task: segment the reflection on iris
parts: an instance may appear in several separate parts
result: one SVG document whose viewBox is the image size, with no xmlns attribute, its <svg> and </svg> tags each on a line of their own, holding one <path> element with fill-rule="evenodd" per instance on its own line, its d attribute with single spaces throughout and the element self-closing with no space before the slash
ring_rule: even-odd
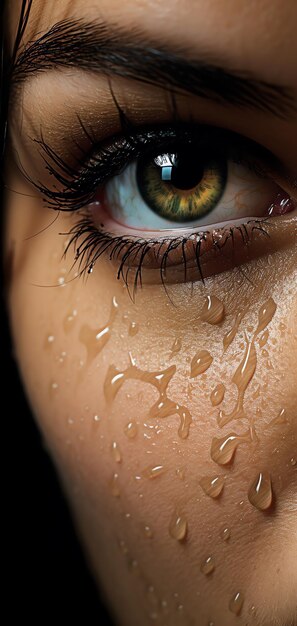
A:
<svg viewBox="0 0 297 626">
<path fill-rule="evenodd" d="M 151 209 L 161 217 L 176 222 L 188 222 L 204 216 L 213 210 L 224 193 L 227 180 L 227 160 L 218 159 L 197 155 L 197 149 L 188 148 L 179 150 L 175 153 L 165 153 L 152 157 L 140 160 L 137 167 L 137 183 L 143 199 Z"/>
</svg>

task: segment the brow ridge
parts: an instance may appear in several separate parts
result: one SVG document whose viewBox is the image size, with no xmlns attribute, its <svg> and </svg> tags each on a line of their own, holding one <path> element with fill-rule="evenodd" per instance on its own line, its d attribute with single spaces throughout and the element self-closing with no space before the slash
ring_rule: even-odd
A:
<svg viewBox="0 0 297 626">
<path fill-rule="evenodd" d="M 203 54 L 201 59 L 193 59 L 189 51 L 179 45 L 172 50 L 170 46 L 160 45 L 153 41 L 149 41 L 146 34 L 135 28 L 128 31 L 106 22 L 89 22 L 80 19 L 59 21 L 46 32 L 25 45 L 19 53 L 12 70 L 12 87 L 19 86 L 34 76 L 54 70 L 79 68 L 84 71 L 105 75 L 111 78 L 117 76 L 178 92 L 186 93 L 216 102 L 222 105 L 230 105 L 263 111 L 281 118 L 287 118 L 297 108 L 293 95 L 288 87 L 267 82 L 246 72 L 233 71 L 211 61 L 208 54 Z"/>
</svg>

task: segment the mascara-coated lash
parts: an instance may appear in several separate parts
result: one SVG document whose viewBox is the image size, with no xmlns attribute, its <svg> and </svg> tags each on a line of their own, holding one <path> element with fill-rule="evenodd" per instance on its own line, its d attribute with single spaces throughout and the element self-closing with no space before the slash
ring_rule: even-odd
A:
<svg viewBox="0 0 297 626">
<path fill-rule="evenodd" d="M 114 176 L 119 175 L 128 164 L 142 156 L 157 148 L 163 151 L 172 147 L 177 149 L 179 145 L 196 144 L 198 149 L 206 153 L 211 151 L 230 159 L 237 163 L 242 163 L 260 177 L 266 177 L 272 166 L 273 160 L 271 153 L 253 142 L 229 131 L 207 126 L 192 126 L 179 123 L 175 126 L 148 127 L 143 129 L 131 128 L 126 133 L 104 141 L 97 144 L 93 142 L 91 132 L 82 125 L 84 134 L 92 145 L 88 152 L 81 146 L 80 151 L 82 155 L 75 165 L 69 165 L 43 138 L 34 141 L 39 145 L 40 153 L 51 181 L 55 180 L 54 185 L 48 186 L 41 182 L 36 182 L 27 176 L 31 184 L 35 186 L 41 195 L 45 204 L 51 208 L 62 211 L 77 211 L 93 201 L 98 189 Z"/>
</svg>

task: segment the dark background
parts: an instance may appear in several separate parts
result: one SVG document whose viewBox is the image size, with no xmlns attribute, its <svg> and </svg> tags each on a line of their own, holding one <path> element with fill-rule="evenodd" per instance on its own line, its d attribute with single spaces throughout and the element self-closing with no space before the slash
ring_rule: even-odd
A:
<svg viewBox="0 0 297 626">
<path fill-rule="evenodd" d="M 5 463 L 3 475 L 7 496 L 2 504 L 8 528 L 4 538 L 8 559 L 8 568 L 4 570 L 4 577 L 9 571 L 8 599 L 9 623 L 12 623 L 14 613 L 23 620 L 28 617 L 31 623 L 43 623 L 43 618 L 52 618 L 59 621 L 63 614 L 67 617 L 67 623 L 81 617 L 83 624 L 87 625 L 95 623 L 105 626 L 113 626 L 100 599 L 83 557 L 60 486 L 51 462 L 41 443 L 41 439 L 31 415 L 22 388 L 15 363 L 12 357 L 8 331 L 8 326 L 2 298 L 1 307 L 1 358 L 5 374 L 3 379 L 2 422 L 8 432 L 2 433 L 2 448 L 5 453 Z"/>
<path fill-rule="evenodd" d="M 2 424 L 1 456 L 3 461 L 2 484 L 5 492 L 2 498 L 2 517 L 5 521 L 2 533 L 5 555 L 8 561 L 1 567 L 5 582 L 6 623 L 22 623 L 28 618 L 30 624 L 43 624 L 45 620 L 51 619 L 59 622 L 65 616 L 67 624 L 78 619 L 86 626 L 96 623 L 105 626 L 112 625 L 85 563 L 57 477 L 47 453 L 42 447 L 41 440 L 24 395 L 12 353 L 4 297 L 4 282 L 3 249 L 2 227 L 5 208 L 2 171 L 3 167 L 2 160 L 9 95 L 9 62 L 5 54 L 4 44 L 6 31 L 3 13 L 6 2 L 0 0 L 0 208 L 1 212 L 0 223 L 1 250 L 0 259 L 0 349 L 2 376 L 1 418 Z"/>
</svg>

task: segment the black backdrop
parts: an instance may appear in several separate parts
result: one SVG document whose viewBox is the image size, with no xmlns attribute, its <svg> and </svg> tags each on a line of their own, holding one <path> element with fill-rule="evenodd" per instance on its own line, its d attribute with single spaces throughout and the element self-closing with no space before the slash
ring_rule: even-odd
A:
<svg viewBox="0 0 297 626">
<path fill-rule="evenodd" d="M 82 623 L 87 625 L 95 623 L 105 626 L 113 626 L 97 592 L 84 560 L 58 480 L 47 452 L 43 449 L 40 436 L 33 420 L 22 389 L 16 366 L 12 357 L 6 316 L 2 297 L 1 308 L 1 358 L 4 371 L 1 414 L 2 426 L 2 448 L 4 461 L 2 474 L 5 493 L 5 503 L 2 499 L 2 508 L 7 524 L 7 531 L 3 533 L 8 562 L 8 566 L 4 569 L 4 578 L 8 583 L 7 594 L 9 619 L 6 623 L 12 623 L 14 614 L 23 621 L 27 617 L 31 624 L 43 624 L 43 618 L 51 618 L 59 621 L 64 614 L 68 624 L 71 619 L 80 619 Z"/>
<path fill-rule="evenodd" d="M 5 522 L 2 535 L 7 561 L 2 569 L 3 582 L 1 586 L 2 595 L 6 603 L 5 624 L 12 624 L 15 616 L 19 625 L 28 618 L 28 624 L 43 624 L 47 618 L 59 623 L 64 616 L 67 624 L 73 619 L 87 626 L 95 623 L 104 626 L 113 626 L 101 601 L 85 563 L 57 477 L 47 453 L 44 449 L 25 397 L 13 357 L 5 306 L 4 285 L 3 240 L 1 234 L 5 209 L 1 160 L 8 97 L 7 60 L 1 54 L 5 32 L 3 19 L 4 0 L 0 0 L 0 212 L 0 240 L 2 244 L 0 259 L 0 352 L 2 376 L 1 415 L 2 488 L 1 509 Z"/>
<path fill-rule="evenodd" d="M 2 496 L 1 500 L 2 520 L 6 522 L 2 531 L 4 551 L 7 561 L 2 569 L 3 582 L 1 586 L 2 595 L 6 603 L 5 624 L 11 624 L 16 616 L 18 625 L 28 618 L 28 624 L 43 624 L 47 618 L 59 622 L 65 616 L 67 625 L 73 619 L 87 626 L 95 622 L 104 626 L 112 626 L 89 573 L 73 527 L 67 506 L 60 488 L 59 482 L 47 453 L 43 448 L 40 437 L 27 404 L 12 353 L 4 295 L 4 269 L 2 228 L 5 212 L 1 158 L 6 114 L 7 82 L 5 71 L 7 64 L 1 57 L 4 26 L 2 16 L 4 1 L 0 0 L 0 212 L 0 238 L 1 243 L 0 266 L 1 270 L 0 281 L 0 352 L 2 376 L 1 417 Z"/>
</svg>

